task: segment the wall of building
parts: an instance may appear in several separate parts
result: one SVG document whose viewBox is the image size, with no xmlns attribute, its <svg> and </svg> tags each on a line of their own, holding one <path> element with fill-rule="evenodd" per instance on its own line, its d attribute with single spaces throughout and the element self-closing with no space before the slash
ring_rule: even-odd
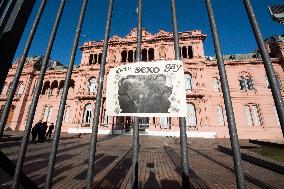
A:
<svg viewBox="0 0 284 189">
<path fill-rule="evenodd" d="M 203 43 L 206 37 L 201 31 L 195 30 L 188 32 L 180 32 L 180 39 L 181 54 L 185 72 L 191 79 L 191 88 L 186 90 L 187 103 L 194 108 L 194 113 L 190 111 L 187 119 L 188 136 L 229 138 L 225 109 L 220 85 L 217 65 L 215 60 L 204 56 Z M 243 55 L 231 56 L 225 60 L 227 74 L 235 116 L 239 138 L 283 140 L 280 127 L 274 107 L 272 95 L 266 80 L 263 64 L 259 56 Z M 92 116 L 96 100 L 96 90 L 100 64 L 99 58 L 102 51 L 102 41 L 85 42 L 81 47 L 82 55 L 81 64 L 73 70 L 72 81 L 68 92 L 68 96 L 62 128 L 62 132 L 91 132 L 92 119 L 88 117 L 86 108 L 90 110 Z M 40 120 L 46 121 L 50 124 L 56 122 L 58 110 L 60 105 L 62 89 L 66 73 L 66 68 L 57 62 L 50 67 L 45 76 L 42 90 L 37 107 L 34 119 L 34 124 Z M 26 63 L 21 79 L 24 86 L 24 93 L 16 96 L 13 102 L 14 110 L 7 125 L 14 130 L 24 130 L 32 98 L 33 91 L 39 74 L 38 66 L 41 60 L 40 58 L 29 58 Z M 143 30 L 142 52 L 146 53 L 142 57 L 145 61 L 166 60 L 174 60 L 174 55 L 172 33 L 166 32 L 162 30 L 153 35 Z M 123 38 L 119 36 L 114 36 L 110 39 L 106 67 L 106 76 L 111 68 L 122 64 L 134 63 L 136 44 L 136 32 L 134 28 L 130 33 Z M 105 104 L 105 94 L 106 78 L 104 84 L 99 130 L 101 134 L 131 132 L 132 118 L 108 117 L 108 122 L 104 116 Z M 141 133 L 155 135 L 166 135 L 179 136 L 178 118 L 171 118 L 167 124 L 161 125 L 167 121 L 156 118 L 149 118 L 148 125 L 141 124 Z M 278 41 L 276 45 L 271 44 L 270 54 L 275 54 L 280 56 L 272 59 L 274 69 L 279 79 L 280 83 L 284 83 L 283 62 L 283 44 Z M 0 97 L 0 108 L 5 104 L 9 84 L 11 83 L 17 67 L 18 60 L 10 70 L 3 90 Z M 247 81 L 249 77 L 252 87 L 241 89 L 240 82 L 241 78 Z M 90 80 L 95 81 L 90 92 Z"/>
</svg>

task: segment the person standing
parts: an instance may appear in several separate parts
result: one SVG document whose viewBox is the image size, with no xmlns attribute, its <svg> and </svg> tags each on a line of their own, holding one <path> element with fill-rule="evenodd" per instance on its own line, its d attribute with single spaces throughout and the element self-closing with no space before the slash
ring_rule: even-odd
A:
<svg viewBox="0 0 284 189">
<path fill-rule="evenodd" d="M 38 136 L 39 140 L 40 143 L 41 141 L 41 143 L 45 141 L 45 137 L 47 128 L 48 126 L 47 127 L 47 122 L 43 122 L 40 127 Z"/>
<path fill-rule="evenodd" d="M 35 143 L 36 139 L 39 135 L 40 128 L 42 124 L 42 123 L 41 119 L 38 123 L 36 123 L 32 129 L 31 134 L 32 132 L 32 141 L 30 142 Z"/>
<path fill-rule="evenodd" d="M 50 141 L 51 136 L 52 132 L 54 129 L 54 125 L 52 122 L 51 125 L 49 127 L 45 137 L 47 140 L 47 136 L 49 141 Z"/>
</svg>

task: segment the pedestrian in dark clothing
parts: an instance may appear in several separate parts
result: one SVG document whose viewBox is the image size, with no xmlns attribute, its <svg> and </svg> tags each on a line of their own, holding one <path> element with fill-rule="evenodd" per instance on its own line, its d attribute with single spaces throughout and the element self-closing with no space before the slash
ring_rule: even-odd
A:
<svg viewBox="0 0 284 189">
<path fill-rule="evenodd" d="M 32 131 L 32 141 L 30 142 L 35 143 L 37 137 L 38 137 L 41 125 L 42 125 L 42 121 L 40 120 L 39 122 L 34 125 L 34 128 L 33 126 L 31 133 Z"/>
<path fill-rule="evenodd" d="M 47 140 L 47 136 L 49 141 L 50 141 L 51 136 L 52 132 L 54 129 L 54 125 L 52 122 L 51 125 L 49 127 L 45 137 Z"/>
<path fill-rule="evenodd" d="M 45 140 L 46 131 L 48 127 L 47 124 L 47 122 L 43 122 L 41 125 L 39 132 L 39 142 L 44 142 Z"/>
</svg>

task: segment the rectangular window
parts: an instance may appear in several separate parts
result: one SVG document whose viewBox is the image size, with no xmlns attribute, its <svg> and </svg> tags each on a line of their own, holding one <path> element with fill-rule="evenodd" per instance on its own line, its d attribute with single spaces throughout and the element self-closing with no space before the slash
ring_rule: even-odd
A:
<svg viewBox="0 0 284 189">
<path fill-rule="evenodd" d="M 241 89 L 239 90 L 244 91 L 247 89 L 246 86 L 246 80 L 242 78 L 239 80 L 240 88 Z"/>
<path fill-rule="evenodd" d="M 170 124 L 170 120 L 171 122 L 170 117 L 160 117 L 160 123 L 163 128 L 169 128 L 169 127 L 171 123 Z"/>
<path fill-rule="evenodd" d="M 51 107 L 53 106 L 49 107 L 48 119 L 47 120 L 49 123 L 51 119 L 51 115 L 52 113 L 53 107 Z"/>
<path fill-rule="evenodd" d="M 90 124 L 91 122 L 92 114 L 92 110 L 87 110 L 85 111 L 84 120 L 85 125 L 86 124 Z"/>
<path fill-rule="evenodd" d="M 197 124 L 195 109 L 195 106 L 193 104 L 189 103 L 188 105 L 187 103 L 187 118 L 186 122 L 187 126 L 194 126 L 194 128 Z"/>
<path fill-rule="evenodd" d="M 256 105 L 252 105 L 251 108 L 252 111 L 250 112 L 252 112 L 253 122 L 255 126 L 260 126 L 260 120 L 258 110 Z"/>
<path fill-rule="evenodd" d="M 52 106 L 48 107 L 49 106 L 45 106 L 43 113 L 42 121 L 45 122 L 50 122 L 52 110 Z"/>
<path fill-rule="evenodd" d="M 221 106 L 217 106 L 217 114 L 218 120 L 217 118 L 218 125 L 224 125 L 224 121 L 223 108 Z"/>
<path fill-rule="evenodd" d="M 193 82 L 192 84 L 192 79 L 191 75 L 187 74 L 185 74 L 185 89 L 188 90 L 192 90 L 192 88 Z"/>
<path fill-rule="evenodd" d="M 250 111 L 250 108 L 247 104 L 244 108 L 245 113 L 246 117 L 247 126 L 252 126 L 252 119 Z"/>
<path fill-rule="evenodd" d="M 64 119 L 63 117 L 64 122 L 68 123 L 69 121 L 70 123 L 70 119 L 71 115 L 70 117 L 71 111 L 70 106 L 67 106 L 65 110 Z"/>
<path fill-rule="evenodd" d="M 102 124 L 107 126 L 108 122 L 109 124 L 108 120 L 109 118 L 106 114 L 106 110 L 104 110 L 103 122 L 104 123 Z"/>
<path fill-rule="evenodd" d="M 49 112 L 47 111 L 49 111 L 49 107 L 47 106 L 44 107 L 44 108 L 42 121 L 44 122 L 47 121 Z"/>
<path fill-rule="evenodd" d="M 220 91 L 219 90 L 219 81 L 215 76 L 213 79 L 213 90 L 216 92 Z"/>
<path fill-rule="evenodd" d="M 143 129 L 141 130 L 148 128 L 149 126 L 149 118 L 147 117 L 141 117 L 139 118 L 138 119 L 139 129 Z"/>
<path fill-rule="evenodd" d="M 254 88 L 253 82 L 251 78 L 248 78 L 246 79 L 247 87 L 248 90 L 253 90 Z"/>
</svg>

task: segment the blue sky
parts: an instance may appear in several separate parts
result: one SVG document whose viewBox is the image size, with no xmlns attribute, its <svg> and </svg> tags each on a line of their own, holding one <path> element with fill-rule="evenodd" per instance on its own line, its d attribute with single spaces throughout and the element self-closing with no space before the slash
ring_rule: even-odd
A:
<svg viewBox="0 0 284 189">
<path fill-rule="evenodd" d="M 232 54 L 247 53 L 255 50 L 257 46 L 243 5 L 242 0 L 212 0 L 214 10 L 218 28 L 221 45 L 224 54 Z M 207 37 L 204 43 L 205 55 L 215 56 L 204 0 L 176 0 L 177 5 L 178 31 L 202 30 Z M 51 59 L 56 59 L 65 64 L 69 64 L 70 55 L 77 22 L 81 7 L 82 0 L 67 0 L 64 11 L 51 55 Z M 108 4 L 108 0 L 89 0 L 83 28 L 80 39 L 80 45 L 86 41 L 103 39 Z M 167 31 L 172 31 L 170 8 L 170 0 L 143 0 L 143 16 L 142 26 L 148 30 L 152 34 L 156 33 L 159 29 L 163 29 Z M 116 0 L 114 6 L 113 16 L 110 36 L 117 34 L 121 36 L 128 34 L 130 30 L 136 26 L 136 16 L 135 12 L 137 5 L 137 0 Z M 51 31 L 60 2 L 60 0 L 50 0 L 48 2 L 29 53 L 29 56 L 46 54 L 45 52 Z M 268 9 L 268 5 L 283 4 L 284 0 L 251 0 L 264 38 L 277 34 L 284 34 L 284 27 L 271 19 Z M 41 1 L 37 1 L 30 18 L 22 38 L 14 59 L 20 57 L 27 39 L 33 21 Z M 75 64 L 80 64 L 81 53 L 78 47 Z"/>
</svg>

